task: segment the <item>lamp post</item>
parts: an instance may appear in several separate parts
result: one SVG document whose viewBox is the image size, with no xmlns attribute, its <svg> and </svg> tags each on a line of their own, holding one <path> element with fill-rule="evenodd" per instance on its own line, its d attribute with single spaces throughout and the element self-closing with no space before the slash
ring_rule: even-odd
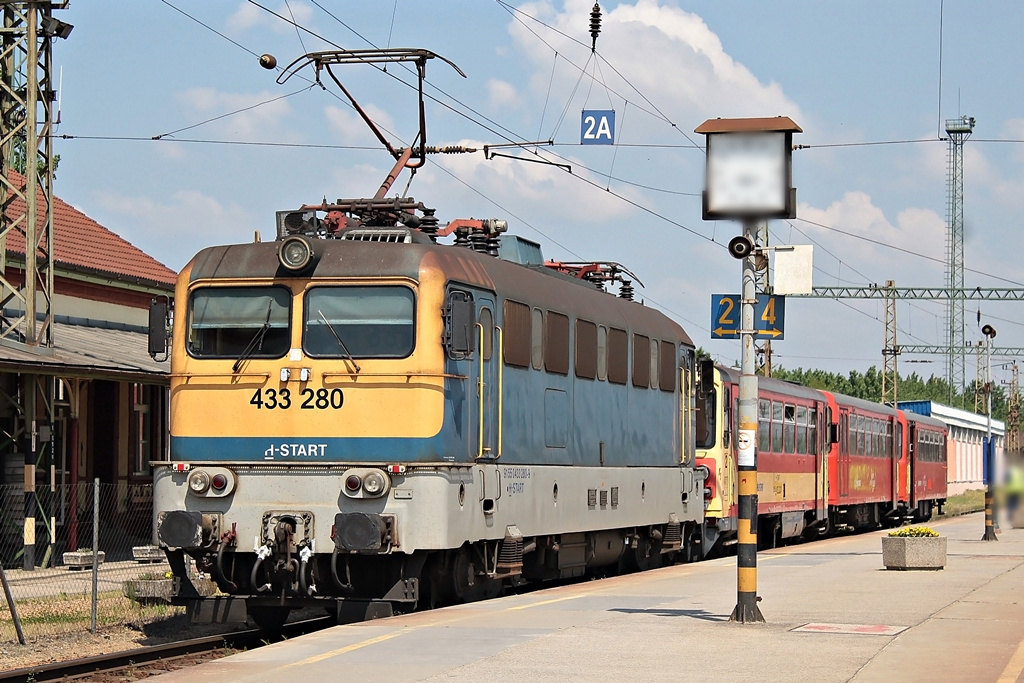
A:
<svg viewBox="0 0 1024 683">
<path fill-rule="evenodd" d="M 996 472 L 995 451 L 992 430 L 992 393 L 993 387 L 991 379 L 991 341 L 996 335 L 996 329 L 987 324 L 982 327 L 982 332 L 985 336 L 986 360 L 986 381 L 985 385 L 987 422 L 987 435 L 983 453 L 985 460 L 986 487 L 985 502 L 985 529 L 982 541 L 997 541 L 994 525 L 994 510 L 993 512 Z"/>
<path fill-rule="evenodd" d="M 743 234 L 730 241 L 729 252 L 743 262 L 740 303 L 741 375 L 739 383 L 739 397 L 737 447 L 738 492 L 737 565 L 737 604 L 729 619 L 741 623 L 765 622 L 758 606 L 756 563 L 758 515 L 757 492 L 757 378 L 755 371 L 754 337 L 755 273 L 758 250 L 754 248 L 757 222 L 778 217 L 795 218 L 795 190 L 792 186 L 792 134 L 803 130 L 788 117 L 769 118 L 709 119 L 694 130 L 706 136 L 706 189 L 704 193 L 703 216 L 705 220 L 731 219 L 743 221 Z"/>
</svg>

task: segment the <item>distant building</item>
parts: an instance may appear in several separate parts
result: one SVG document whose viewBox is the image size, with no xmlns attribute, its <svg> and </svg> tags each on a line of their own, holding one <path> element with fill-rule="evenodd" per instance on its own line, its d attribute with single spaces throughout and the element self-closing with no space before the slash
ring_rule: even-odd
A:
<svg viewBox="0 0 1024 683">
<path fill-rule="evenodd" d="M 64 537 L 75 506 L 81 511 L 92 498 L 71 495 L 65 485 L 98 479 L 116 490 L 117 511 L 150 505 L 150 461 L 167 456 L 168 364 L 155 362 L 147 353 L 148 307 L 155 296 L 172 296 L 175 272 L 65 202 L 54 197 L 54 244 L 53 353 L 36 353 L 16 341 L 0 340 L 0 510 L 0 536 L 21 535 L 25 506 L 23 500 L 26 454 L 33 446 L 25 409 L 31 400 L 37 417 L 36 487 L 49 490 L 51 476 L 60 493 L 40 509 L 53 513 L 56 529 L 51 532 L 46 514 L 37 515 L 37 546 Z M 24 281 L 24 235 L 12 230 L 7 239 L 8 266 L 4 276 L 15 285 Z M 18 314 L 5 308 L 5 316 Z"/>
<path fill-rule="evenodd" d="M 948 495 L 955 495 L 971 489 L 982 489 L 986 488 L 982 450 L 983 440 L 987 434 L 988 417 L 929 401 L 900 401 L 897 406 L 903 410 L 936 418 L 946 423 L 949 429 L 947 440 L 948 473 Z M 1005 465 L 1004 443 L 1005 425 L 1003 421 L 992 419 L 991 425 L 996 451 L 996 481 L 1001 483 Z"/>
</svg>

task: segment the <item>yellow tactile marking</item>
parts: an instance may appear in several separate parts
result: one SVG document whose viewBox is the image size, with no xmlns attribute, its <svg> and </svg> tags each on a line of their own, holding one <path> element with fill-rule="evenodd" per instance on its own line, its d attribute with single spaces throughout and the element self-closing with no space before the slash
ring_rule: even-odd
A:
<svg viewBox="0 0 1024 683">
<path fill-rule="evenodd" d="M 1024 671 L 1024 640 L 1022 640 L 1000 676 L 997 680 L 997 683 L 1015 683 Z"/>
<path fill-rule="evenodd" d="M 340 655 L 368 646 L 379 643 L 404 634 L 422 627 L 411 627 L 379 636 L 355 643 L 349 645 L 344 647 L 291 663 L 279 668 L 286 669 L 301 665 L 311 664 Z"/>
<path fill-rule="evenodd" d="M 574 595 L 551 599 L 527 604 L 509 608 L 505 611 L 512 611 L 521 610 L 544 605 L 580 598 L 591 594 L 589 593 L 584 593 L 582 594 Z"/>
</svg>

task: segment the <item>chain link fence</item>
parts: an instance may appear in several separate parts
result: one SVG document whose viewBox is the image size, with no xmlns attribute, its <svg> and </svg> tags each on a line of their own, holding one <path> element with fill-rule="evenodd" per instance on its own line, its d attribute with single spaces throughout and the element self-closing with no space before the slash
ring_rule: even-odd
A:
<svg viewBox="0 0 1024 683">
<path fill-rule="evenodd" d="M 173 585 L 163 552 L 152 544 L 152 485 L 82 483 L 84 484 L 38 488 L 33 501 L 36 523 L 34 552 L 25 553 L 25 497 L 21 486 L 0 486 L 0 561 L 10 594 L 0 592 L 0 643 L 99 628 L 115 624 L 139 624 L 183 611 L 166 603 Z"/>
</svg>

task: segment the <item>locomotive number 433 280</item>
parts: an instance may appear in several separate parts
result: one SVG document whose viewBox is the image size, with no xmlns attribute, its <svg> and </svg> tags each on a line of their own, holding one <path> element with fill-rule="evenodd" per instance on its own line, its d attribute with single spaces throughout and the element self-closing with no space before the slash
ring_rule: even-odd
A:
<svg viewBox="0 0 1024 683">
<path fill-rule="evenodd" d="M 290 409 L 295 405 L 304 410 L 317 410 L 340 409 L 344 403 L 344 395 L 342 390 L 338 388 L 330 389 L 325 388 L 313 389 L 308 387 L 303 389 L 293 403 L 292 393 L 290 389 L 284 388 L 279 390 L 271 388 L 257 389 L 250 400 L 250 404 L 255 406 L 259 409 Z"/>
</svg>

